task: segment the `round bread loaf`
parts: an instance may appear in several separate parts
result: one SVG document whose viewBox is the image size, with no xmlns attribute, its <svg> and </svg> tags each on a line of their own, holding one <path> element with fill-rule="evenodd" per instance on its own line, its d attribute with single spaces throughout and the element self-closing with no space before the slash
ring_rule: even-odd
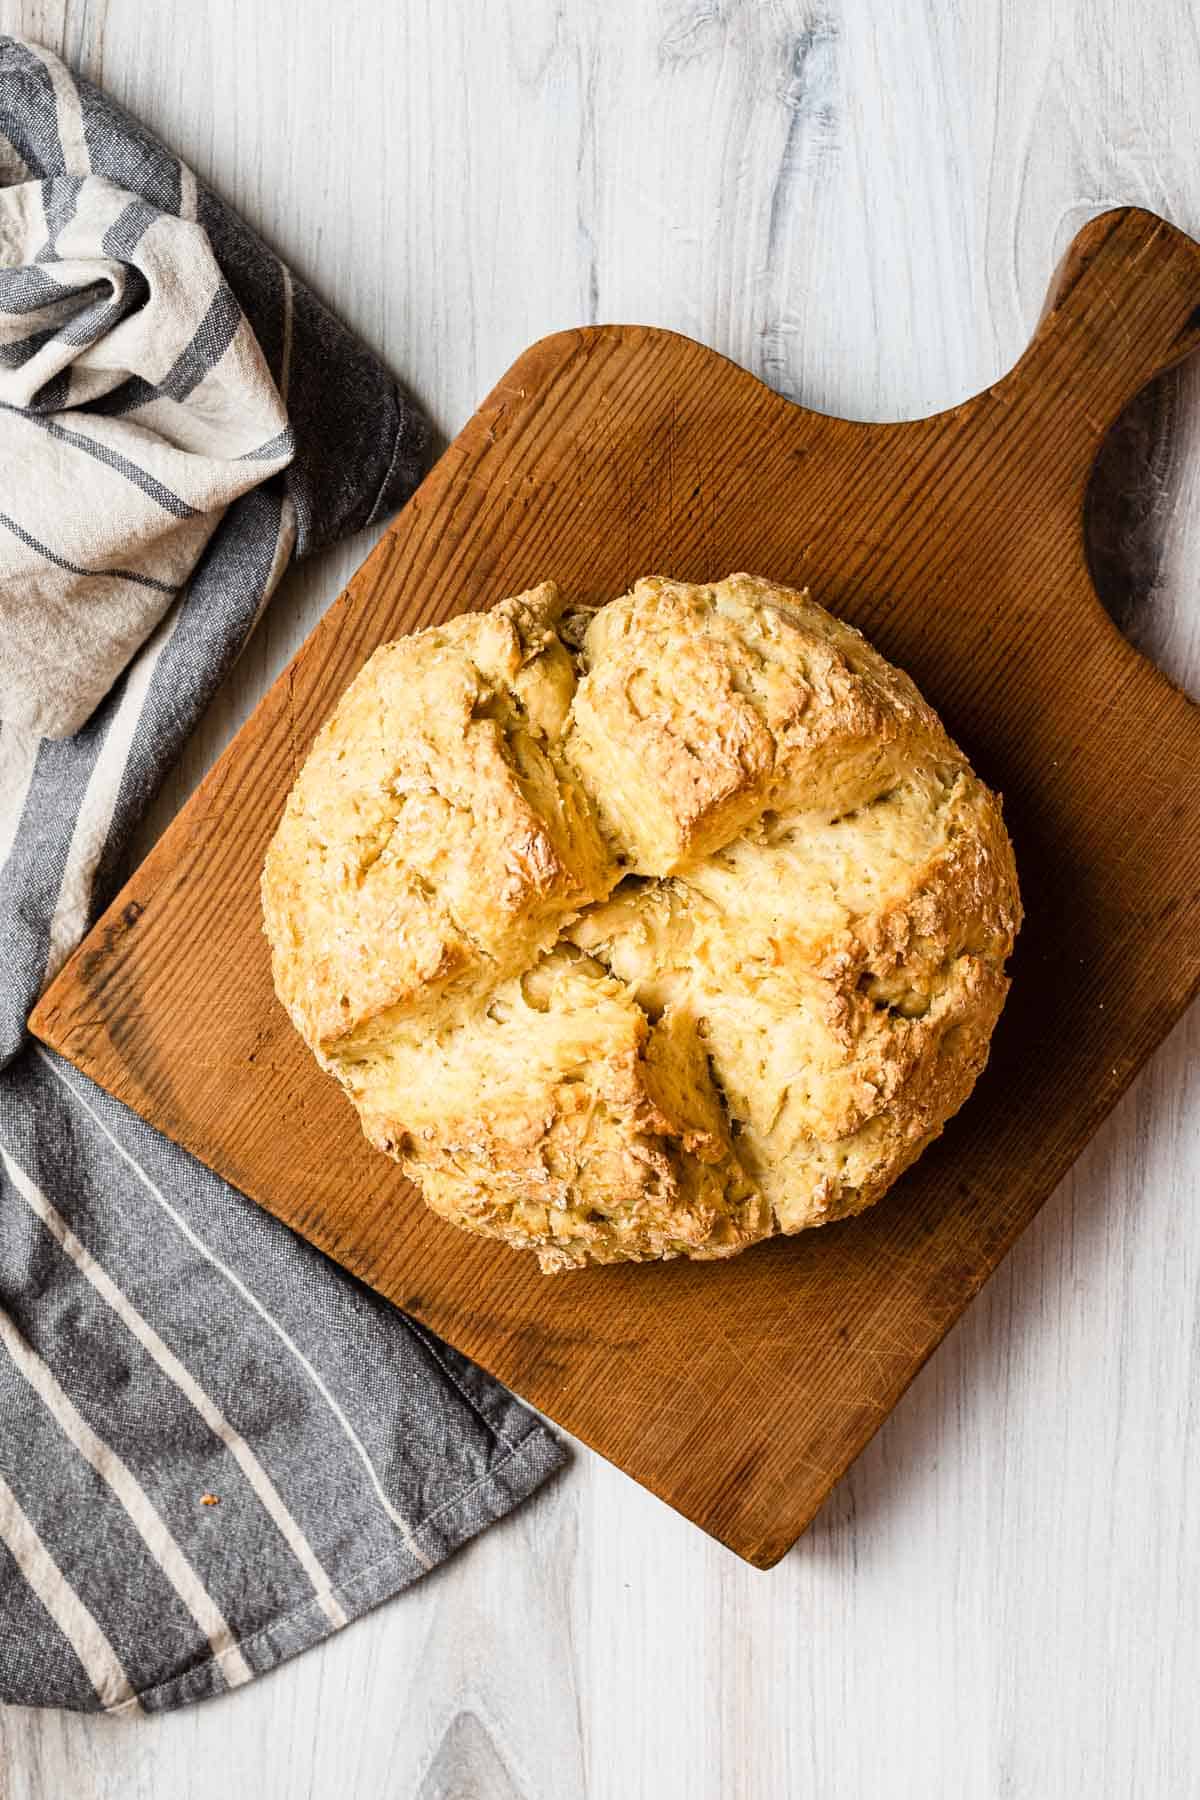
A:
<svg viewBox="0 0 1200 1800">
<path fill-rule="evenodd" d="M 598 611 L 572 609 L 552 584 L 382 647 L 369 659 L 319 734 L 289 797 L 265 864 L 261 893 L 277 991 L 298 1030 L 356 1105 L 369 1141 L 400 1162 L 436 1213 L 459 1226 L 535 1250 L 545 1271 L 624 1260 L 729 1256 L 762 1238 L 839 1219 L 874 1203 L 963 1103 L 985 1062 L 1020 913 L 1014 859 L 996 798 L 977 778 L 909 679 L 804 594 L 739 573 L 709 586 L 649 577 Z"/>
</svg>

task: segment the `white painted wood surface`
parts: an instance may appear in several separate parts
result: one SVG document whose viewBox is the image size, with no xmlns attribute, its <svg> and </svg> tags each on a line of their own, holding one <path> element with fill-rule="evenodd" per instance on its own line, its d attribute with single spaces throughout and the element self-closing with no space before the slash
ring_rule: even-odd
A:
<svg viewBox="0 0 1200 1800">
<path fill-rule="evenodd" d="M 557 1484 L 412 1592 L 244 1693 L 160 1720 L 120 1721 L 0 1710 L 0 1800 L 209 1800 L 218 1793 L 264 1800 L 633 1800 L 1106 1796 L 1180 1800 L 1200 1792 L 1200 1208 L 1200 1014 L 1192 1012 L 792 1553 L 769 1575 L 748 1569 L 584 1450 Z M 0 24 L 57 48 L 173 142 L 404 375 L 449 437 L 527 341 L 593 318 L 657 322 L 694 334 L 815 407 L 871 419 L 918 415 L 982 387 L 1013 361 L 1038 314 L 1051 264 L 1083 217 L 1103 203 L 1137 201 L 1200 233 L 1200 37 L 1189 0 L 823 0 L 487 0 L 208 0 L 0 0 Z M 1200 686 L 1200 369 L 1169 383 L 1151 414 L 1150 520 L 1137 522 L 1137 640 L 1195 694 Z M 365 538 L 291 576 L 158 809 L 161 828 L 367 548 Z"/>
</svg>

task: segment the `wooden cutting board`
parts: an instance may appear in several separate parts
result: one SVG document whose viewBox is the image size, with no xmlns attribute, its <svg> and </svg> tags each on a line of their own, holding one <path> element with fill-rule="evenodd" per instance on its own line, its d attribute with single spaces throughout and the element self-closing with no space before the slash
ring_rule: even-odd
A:
<svg viewBox="0 0 1200 1800">
<path fill-rule="evenodd" d="M 1081 519 L 1090 469 L 1107 427 L 1146 381 L 1200 343 L 1200 246 L 1148 213 L 1123 209 L 1091 222 L 1060 267 L 1037 335 L 1016 368 L 994 387 L 936 418 L 896 425 L 850 424 L 796 407 L 705 347 L 641 326 L 578 329 L 535 343 L 495 388 L 37 1008 L 33 1030 L 166 1133 L 733 1549 L 764 1568 L 782 1556 L 1200 986 L 1200 711 L 1127 645 L 1099 606 L 1087 569 Z M 647 571 L 708 580 L 738 568 L 805 586 L 911 672 L 987 780 L 1003 790 L 1028 914 L 989 1068 L 963 1113 L 885 1201 L 859 1219 L 759 1248 L 726 1265 L 676 1263 L 541 1277 L 531 1259 L 462 1235 L 430 1216 L 393 1165 L 367 1148 L 348 1103 L 316 1066 L 273 998 L 257 897 L 262 854 L 314 731 L 379 642 L 553 577 L 570 592 L 601 602 Z"/>
</svg>

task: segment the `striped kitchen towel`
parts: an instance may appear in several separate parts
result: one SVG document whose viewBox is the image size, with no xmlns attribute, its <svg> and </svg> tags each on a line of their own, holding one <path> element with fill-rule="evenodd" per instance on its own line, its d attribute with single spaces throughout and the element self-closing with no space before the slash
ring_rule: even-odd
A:
<svg viewBox="0 0 1200 1800">
<path fill-rule="evenodd" d="M 102 175 L 74 173 L 0 187 L 0 705 L 5 723 L 44 737 L 63 738 L 79 730 L 169 608 L 231 504 L 291 464 L 294 445 L 283 400 L 291 370 L 282 366 L 277 388 L 252 328 L 221 273 L 203 225 L 165 212 Z"/>
<path fill-rule="evenodd" d="M 385 517 L 412 491 L 425 452 L 426 425 L 381 367 L 223 204 L 141 128 L 42 49 L 0 36 L 0 1700 L 95 1709 L 169 1708 L 242 1684 L 403 1588 L 530 1492 L 563 1458 L 556 1440 L 512 1397 L 29 1038 L 24 1023 L 35 997 L 117 886 L 131 833 L 197 717 L 243 644 L 290 558 Z"/>
</svg>

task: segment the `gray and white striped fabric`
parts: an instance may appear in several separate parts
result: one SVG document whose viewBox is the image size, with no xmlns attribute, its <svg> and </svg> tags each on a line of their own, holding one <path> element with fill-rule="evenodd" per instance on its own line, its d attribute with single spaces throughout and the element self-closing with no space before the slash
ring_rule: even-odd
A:
<svg viewBox="0 0 1200 1800">
<path fill-rule="evenodd" d="M 70 735 L 82 726 L 178 594 L 230 504 L 288 465 L 294 452 L 285 406 L 248 321 L 222 276 L 203 227 L 160 210 L 102 176 L 69 174 L 0 188 L 0 700 L 5 722 L 53 739 Z"/>
<path fill-rule="evenodd" d="M 25 1021 L 33 1000 L 118 883 L 129 835 L 291 558 L 387 515 L 412 491 L 425 453 L 426 425 L 382 369 L 228 209 L 141 128 L 42 49 L 0 36 L 0 1101 L 0 1701 L 94 1709 L 166 1709 L 240 1685 L 396 1593 L 525 1496 L 563 1460 L 557 1441 L 516 1400 L 27 1037 Z"/>
</svg>

